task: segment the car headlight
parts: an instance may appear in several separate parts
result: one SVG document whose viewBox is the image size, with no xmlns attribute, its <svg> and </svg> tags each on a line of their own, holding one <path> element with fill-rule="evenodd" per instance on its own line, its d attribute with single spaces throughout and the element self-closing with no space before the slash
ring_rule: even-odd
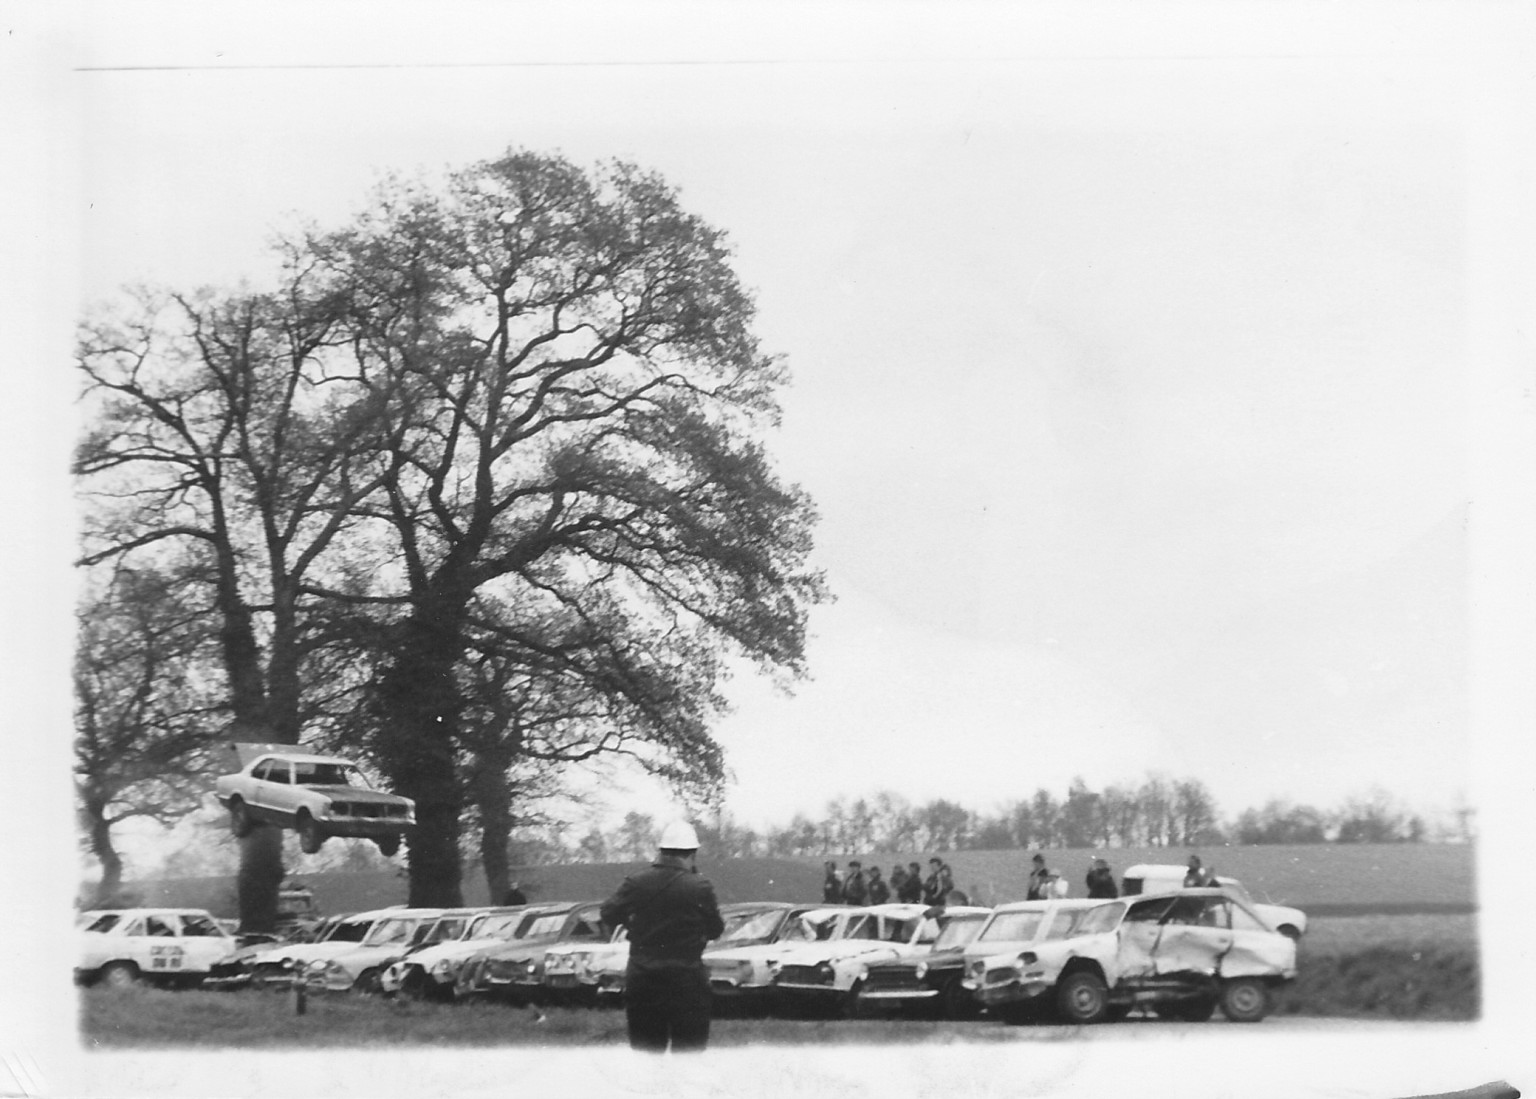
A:
<svg viewBox="0 0 1536 1099">
<path fill-rule="evenodd" d="M 914 972 L 916 979 L 921 980 L 925 977 L 928 971 L 928 967 L 926 963 L 919 962 L 915 967 Z"/>
<path fill-rule="evenodd" d="M 464 959 L 446 958 L 440 960 L 433 965 L 430 972 L 434 979 L 440 983 L 453 980 L 464 967 L 465 963 Z"/>
<path fill-rule="evenodd" d="M 979 982 L 982 979 L 986 969 L 986 964 L 984 960 L 978 959 L 969 964 L 969 971 L 971 978 Z"/>
<path fill-rule="evenodd" d="M 1038 958 L 1036 954 L 1030 951 L 1023 951 L 1019 957 L 1019 963 L 1026 966 L 1033 965 L 1038 962 Z"/>
</svg>

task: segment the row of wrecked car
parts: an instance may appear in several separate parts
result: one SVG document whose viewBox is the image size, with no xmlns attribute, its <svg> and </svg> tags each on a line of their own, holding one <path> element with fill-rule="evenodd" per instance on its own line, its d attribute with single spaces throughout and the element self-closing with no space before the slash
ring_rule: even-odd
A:
<svg viewBox="0 0 1536 1099">
<path fill-rule="evenodd" d="M 986 1015 L 1014 1022 L 1047 1017 L 1079 1025 L 1120 1018 L 1136 1010 L 1191 1022 L 1210 1018 L 1218 1009 L 1233 1021 L 1256 1022 L 1270 1012 L 1281 989 L 1296 977 L 1297 939 L 1274 930 L 1243 895 L 1215 886 L 1101 900 L 1058 898 L 985 907 L 888 904 L 866 907 L 755 902 L 722 905 L 725 930 L 706 950 L 704 960 L 718 1008 L 753 1012 L 818 1016 L 904 1014 L 961 1019 Z M 90 943 L 77 974 L 84 982 L 197 981 L 218 987 L 303 988 L 313 993 L 367 993 L 458 1001 L 485 999 L 516 1003 L 618 1004 L 622 998 L 629 943 L 601 923 L 598 901 L 541 903 L 511 908 L 449 909 L 392 908 L 331 918 L 318 929 L 316 941 L 241 948 L 204 913 L 146 910 L 99 914 L 84 932 Z M 149 937 L 149 922 L 180 927 L 180 936 L 158 935 L 157 952 L 135 953 L 127 944 L 137 930 Z M 101 944 L 116 931 L 124 943 L 119 958 Z"/>
</svg>

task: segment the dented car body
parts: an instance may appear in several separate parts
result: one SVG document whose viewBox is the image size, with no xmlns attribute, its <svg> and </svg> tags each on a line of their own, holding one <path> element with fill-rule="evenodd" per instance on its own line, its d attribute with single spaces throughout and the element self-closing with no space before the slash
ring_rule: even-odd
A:
<svg viewBox="0 0 1536 1099">
<path fill-rule="evenodd" d="M 1296 943 L 1273 930 L 1244 902 L 1221 889 L 1200 888 L 1143 898 L 1088 902 L 1029 902 L 1001 907 L 967 950 L 967 982 L 982 1005 L 1014 1020 L 1041 1008 L 1053 1011 L 1064 1022 L 1086 1024 L 1123 1016 L 1134 1008 L 1148 1008 L 1162 1015 L 1194 1021 L 1208 1019 L 1218 1006 L 1233 1021 L 1256 1022 L 1269 1013 L 1278 990 L 1296 977 Z"/>
</svg>

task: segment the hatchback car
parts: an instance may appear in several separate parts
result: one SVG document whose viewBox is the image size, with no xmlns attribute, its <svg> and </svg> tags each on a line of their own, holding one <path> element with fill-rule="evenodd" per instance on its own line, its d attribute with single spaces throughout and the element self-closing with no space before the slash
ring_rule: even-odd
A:
<svg viewBox="0 0 1536 1099">
<path fill-rule="evenodd" d="M 1268 927 L 1249 906 L 1221 889 L 1199 888 L 1140 899 L 1081 902 L 1028 902 L 1000 907 L 967 950 L 967 980 L 981 1002 L 1011 1021 L 1021 1021 L 1045 1007 L 1067 1023 L 1086 1024 L 1123 1016 L 1136 1007 L 1150 1008 L 1160 1015 L 1192 1021 L 1208 1020 L 1218 1006 L 1232 1021 L 1255 1022 L 1268 1015 L 1278 991 L 1296 977 L 1296 943 Z"/>
</svg>

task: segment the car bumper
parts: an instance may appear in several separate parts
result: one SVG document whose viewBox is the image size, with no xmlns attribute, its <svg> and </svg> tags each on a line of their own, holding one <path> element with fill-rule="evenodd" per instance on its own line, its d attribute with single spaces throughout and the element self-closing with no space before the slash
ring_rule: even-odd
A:
<svg viewBox="0 0 1536 1099">
<path fill-rule="evenodd" d="M 371 818 L 363 819 L 348 817 L 337 818 L 331 817 L 316 818 L 316 822 L 329 836 L 347 838 L 374 838 L 404 835 L 414 827 L 414 821 Z"/>
<path fill-rule="evenodd" d="M 939 996 L 939 990 L 931 988 L 919 989 L 868 989 L 860 992 L 859 997 L 861 1001 L 895 1003 L 928 1001 Z"/>
<path fill-rule="evenodd" d="M 984 1006 L 995 1006 L 1004 1004 L 1035 1001 L 1052 988 L 1052 983 L 1037 977 L 1027 977 L 1014 980 L 986 985 L 977 988 L 968 984 L 977 1001 Z"/>
</svg>

